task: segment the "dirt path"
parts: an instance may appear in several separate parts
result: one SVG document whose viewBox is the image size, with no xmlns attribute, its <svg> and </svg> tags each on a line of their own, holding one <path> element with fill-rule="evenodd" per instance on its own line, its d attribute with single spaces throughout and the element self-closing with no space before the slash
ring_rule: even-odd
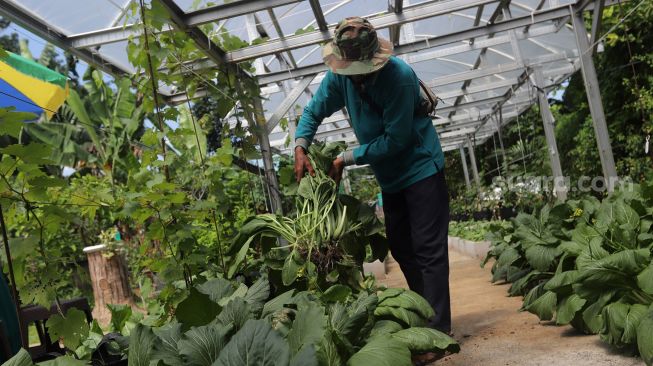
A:
<svg viewBox="0 0 653 366">
<path fill-rule="evenodd" d="M 450 251 L 453 330 L 456 338 L 461 344 L 461 353 L 450 356 L 433 364 L 452 366 L 503 366 L 507 365 L 542 366 L 562 365 L 567 366 L 628 366 L 643 365 L 641 359 L 622 355 L 612 350 L 599 340 L 598 336 L 577 334 L 570 326 L 557 326 L 539 322 L 537 317 L 527 312 L 517 312 L 521 305 L 521 299 L 517 297 L 507 297 L 507 285 L 494 285 L 490 283 L 490 273 L 489 266 L 484 269 L 479 268 L 479 260 Z M 383 283 L 395 287 L 406 287 L 405 281 L 397 264 L 394 262 L 389 265 L 389 273 Z"/>
</svg>

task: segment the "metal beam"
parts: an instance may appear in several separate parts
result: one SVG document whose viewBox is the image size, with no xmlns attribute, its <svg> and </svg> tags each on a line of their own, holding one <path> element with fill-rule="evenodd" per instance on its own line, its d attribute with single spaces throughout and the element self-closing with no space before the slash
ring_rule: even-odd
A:
<svg viewBox="0 0 653 366">
<path fill-rule="evenodd" d="M 593 16 L 591 32 L 590 43 L 592 47 L 592 53 L 595 53 L 598 45 L 597 40 L 601 28 L 602 22 L 602 17 L 604 6 L 605 0 L 596 0 L 597 6 L 593 11 Z"/>
<path fill-rule="evenodd" d="M 484 36 L 489 32 L 498 33 L 512 29 L 521 28 L 529 24 L 539 23 L 561 18 L 569 15 L 570 9 L 565 5 L 557 8 L 547 9 L 535 14 L 518 17 L 483 27 L 478 27 L 460 31 L 436 37 L 425 39 L 396 47 L 394 53 L 399 55 L 442 46 L 467 40 L 471 38 Z M 259 76 L 259 83 L 263 85 L 280 81 L 290 78 L 295 78 L 328 70 L 322 62 L 292 70 L 286 70 Z M 450 51 L 441 50 L 439 56 L 443 56 L 465 52 L 494 45 L 510 42 L 510 38 L 507 36 L 498 40 L 491 40 L 476 41 L 474 45 L 457 45 Z M 518 39 L 525 39 L 529 34 L 517 32 Z M 557 30 L 547 27 L 541 34 L 547 34 Z M 535 36 L 535 30 L 531 30 L 531 35 Z M 291 37 L 287 37 L 285 41 L 291 41 Z M 418 62 L 414 59 L 409 62 Z"/>
<path fill-rule="evenodd" d="M 328 30 L 328 25 L 321 7 L 319 0 L 309 0 L 310 5 L 312 9 L 313 13 L 319 29 L 322 32 L 327 32 Z"/>
<path fill-rule="evenodd" d="M 546 1 L 547 0 L 540 0 L 538 4 L 534 10 L 533 8 L 533 12 L 537 12 L 537 11 L 541 10 L 544 5 Z M 528 25 L 524 27 L 524 32 L 528 32 L 531 26 L 532 25 Z"/>
<path fill-rule="evenodd" d="M 168 12 L 174 27 L 188 35 L 194 42 L 198 49 L 216 64 L 218 68 L 224 71 L 229 72 L 237 76 L 240 82 L 246 82 L 254 79 L 249 74 L 244 71 L 237 65 L 227 63 L 225 52 L 219 46 L 209 39 L 205 33 L 198 28 L 187 24 L 184 18 L 185 14 L 183 10 L 178 6 L 174 0 L 159 0 L 161 4 Z"/>
<path fill-rule="evenodd" d="M 368 17 L 368 19 L 377 29 L 381 29 L 410 22 L 446 14 L 471 8 L 492 2 L 492 0 L 459 0 L 443 2 L 439 0 L 433 0 L 404 8 L 402 14 L 389 13 L 387 12 L 381 14 Z M 334 26 L 330 26 L 329 32 L 315 31 L 299 35 L 289 36 L 285 40 L 277 39 L 271 40 L 258 45 L 249 46 L 228 53 L 228 59 L 232 62 L 240 62 L 276 53 L 282 51 L 313 45 L 331 40 Z"/>
<path fill-rule="evenodd" d="M 472 171 L 474 180 L 478 188 L 479 186 L 480 188 L 480 179 L 474 150 L 474 146 L 472 144 L 471 139 L 467 135 L 466 140 L 467 146 L 470 157 L 470 161 L 472 166 Z"/>
<path fill-rule="evenodd" d="M 495 114 L 507 101 L 511 99 L 515 92 L 529 77 L 531 70 L 526 69 L 520 76 L 518 84 L 514 87 L 509 89 L 504 95 L 504 99 L 498 102 L 493 109 L 493 112 L 485 116 L 482 120 L 481 124 L 477 127 L 477 131 L 483 127 L 493 114 Z"/>
<path fill-rule="evenodd" d="M 264 165 L 265 174 L 268 185 L 270 189 L 270 196 L 272 212 L 279 214 L 282 214 L 282 202 L 279 188 L 279 184 L 274 166 L 274 162 L 272 156 L 272 148 L 270 144 L 269 136 L 265 128 L 265 120 L 264 113 L 261 101 L 259 98 L 254 98 L 254 111 L 249 120 L 254 123 L 250 125 L 257 134 L 258 139 Z"/>
<path fill-rule="evenodd" d="M 563 53 L 558 54 L 550 54 L 541 56 L 531 59 L 525 59 L 524 64 L 514 63 L 501 64 L 482 69 L 467 70 L 465 71 L 436 78 L 426 84 L 431 88 L 468 80 L 470 81 L 468 84 L 474 79 L 518 70 L 522 70 L 527 66 L 531 66 L 569 59 L 569 56 Z"/>
<path fill-rule="evenodd" d="M 470 179 L 467 164 L 466 154 L 462 145 L 460 145 L 460 153 L 461 161 L 463 168 L 464 177 L 466 185 L 469 189 L 471 186 Z"/>
<path fill-rule="evenodd" d="M 583 78 L 593 123 L 602 167 L 603 173 L 608 188 L 611 192 L 617 182 L 617 174 L 604 112 L 601 97 L 597 75 L 592 58 L 592 54 L 583 18 L 581 13 L 576 13 L 571 16 L 576 41 L 580 55 L 580 61 Z"/>
<path fill-rule="evenodd" d="M 422 52 L 409 55 L 406 60 L 411 64 L 466 52 L 507 43 L 510 43 L 510 37 L 507 35 L 484 40 L 476 41 L 474 45 L 463 44 L 432 51 Z M 326 71 L 324 64 L 316 64 L 300 68 L 292 70 L 285 70 L 264 75 L 257 77 L 261 85 L 272 83 L 274 84 L 262 88 L 262 93 L 267 94 L 281 92 L 281 88 L 273 83 L 275 83 L 284 79 L 291 79 L 295 77 L 302 77 L 317 72 Z M 558 31 L 555 25 L 546 25 L 532 29 L 530 33 L 515 32 L 518 40 L 554 33 Z M 406 54 L 402 52 L 404 45 L 395 48 L 395 54 L 399 55 Z M 324 76 L 318 76 L 311 85 L 320 83 Z M 472 90 L 473 86 L 468 89 Z M 446 97 L 440 96 L 444 99 Z"/>
<path fill-rule="evenodd" d="M 481 17 L 484 10 L 484 5 L 482 5 L 477 8 L 477 12 L 474 21 L 473 26 L 476 27 L 480 24 Z M 473 45 L 475 40 L 475 38 L 471 38 L 469 41 L 469 45 Z"/>
<path fill-rule="evenodd" d="M 488 24 L 493 24 L 496 20 L 502 13 L 502 9 L 503 10 L 510 5 L 510 0 L 500 0 L 497 6 L 488 21 Z M 486 52 L 487 54 L 488 47 L 482 48 L 473 65 L 472 69 L 478 69 L 485 58 Z M 464 92 L 471 82 L 471 79 L 466 79 L 463 84 L 461 88 Z M 462 102 L 464 95 L 460 95 L 454 102 L 454 106 Z M 490 32 L 487 36 L 488 40 L 489 39 L 493 38 L 496 32 Z M 514 30 L 510 30 L 510 32 L 514 32 Z M 512 44 L 512 36 L 510 41 Z M 456 112 L 452 112 L 450 116 Z"/>
<path fill-rule="evenodd" d="M 281 104 L 277 108 L 266 124 L 266 130 L 268 134 L 276 127 L 279 122 L 288 111 L 302 94 L 308 86 L 315 76 L 316 75 L 307 76 L 302 79 L 288 94 Z"/>
<path fill-rule="evenodd" d="M 541 115 L 545 134 L 554 182 L 554 191 L 557 198 L 561 201 L 565 201 L 567 197 L 567 189 L 562 171 L 559 154 L 555 137 L 554 117 L 551 112 L 546 91 L 544 88 L 544 79 L 541 68 L 537 68 L 534 72 L 535 81 L 538 87 L 537 90 Z"/>
<path fill-rule="evenodd" d="M 127 75 L 133 73 L 133 70 L 116 65 L 116 63 L 100 55 L 89 50 L 76 50 L 71 48 L 69 40 L 62 31 L 54 28 L 33 12 L 17 4 L 7 1 L 0 1 L 0 15 L 28 30 L 36 35 L 60 48 L 67 50 L 80 59 L 100 70 L 115 76 Z"/>
<path fill-rule="evenodd" d="M 390 41 L 396 46 L 398 46 L 400 42 L 400 33 L 401 25 L 394 25 L 390 26 L 389 33 L 390 37 Z M 388 0 L 388 12 L 392 12 L 396 14 L 401 14 L 403 11 L 403 0 Z"/>
<path fill-rule="evenodd" d="M 195 27 L 201 25 L 243 15 L 254 12 L 270 9 L 276 7 L 300 2 L 305 0 L 240 0 L 185 13 L 182 18 L 187 27 Z M 82 33 L 69 36 L 68 39 L 73 48 L 84 48 L 97 46 L 126 40 L 131 36 L 141 36 L 143 27 L 139 24 L 130 24 L 125 26 L 118 26 L 96 31 Z M 171 29 L 163 30 L 163 32 L 168 31 Z"/>
</svg>

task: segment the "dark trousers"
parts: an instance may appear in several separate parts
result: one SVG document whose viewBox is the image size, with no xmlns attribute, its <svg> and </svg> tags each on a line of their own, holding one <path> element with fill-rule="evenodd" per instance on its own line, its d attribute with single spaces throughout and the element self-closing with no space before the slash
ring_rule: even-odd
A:
<svg viewBox="0 0 653 366">
<path fill-rule="evenodd" d="M 424 297 L 432 305 L 436 315 L 431 321 L 430 326 L 444 332 L 451 331 L 451 317 L 449 283 L 448 243 L 449 201 L 444 172 L 440 172 L 408 187 L 397 193 L 383 193 L 383 205 L 386 229 L 392 255 L 399 264 L 410 288 Z"/>
</svg>

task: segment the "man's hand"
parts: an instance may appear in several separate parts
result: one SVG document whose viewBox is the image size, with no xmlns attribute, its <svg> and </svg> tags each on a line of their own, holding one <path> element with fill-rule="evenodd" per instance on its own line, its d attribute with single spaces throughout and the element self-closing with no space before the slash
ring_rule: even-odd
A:
<svg viewBox="0 0 653 366">
<path fill-rule="evenodd" d="M 316 174 L 307 156 L 305 150 L 300 146 L 295 147 L 295 148 L 295 165 L 294 170 L 297 182 L 299 183 L 304 176 L 306 169 L 312 177 Z"/>
<path fill-rule="evenodd" d="M 339 184 L 342 177 L 343 171 L 345 166 L 344 161 L 342 157 L 337 157 L 332 163 L 330 170 L 329 169 L 328 175 L 337 183 L 335 184 Z"/>
</svg>

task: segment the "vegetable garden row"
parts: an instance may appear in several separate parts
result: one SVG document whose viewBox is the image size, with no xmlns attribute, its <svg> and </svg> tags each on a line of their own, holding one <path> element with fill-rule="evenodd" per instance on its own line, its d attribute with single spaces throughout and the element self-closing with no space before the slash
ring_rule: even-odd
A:
<svg viewBox="0 0 653 366">
<path fill-rule="evenodd" d="M 636 185 L 627 185 L 600 201 L 592 196 L 559 204 L 546 206 L 534 214 L 519 214 L 508 227 L 495 227 L 490 236 L 492 245 L 483 265 L 491 258 L 497 259 L 492 266 L 493 282 L 504 281 L 511 283 L 509 294 L 513 296 L 524 296 L 522 309 L 537 315 L 543 321 L 554 321 L 559 325 L 571 325 L 580 332 L 599 335 L 602 340 L 616 347 L 637 350 L 647 365 L 653 364 L 653 232 L 653 184 Z"/>
</svg>

